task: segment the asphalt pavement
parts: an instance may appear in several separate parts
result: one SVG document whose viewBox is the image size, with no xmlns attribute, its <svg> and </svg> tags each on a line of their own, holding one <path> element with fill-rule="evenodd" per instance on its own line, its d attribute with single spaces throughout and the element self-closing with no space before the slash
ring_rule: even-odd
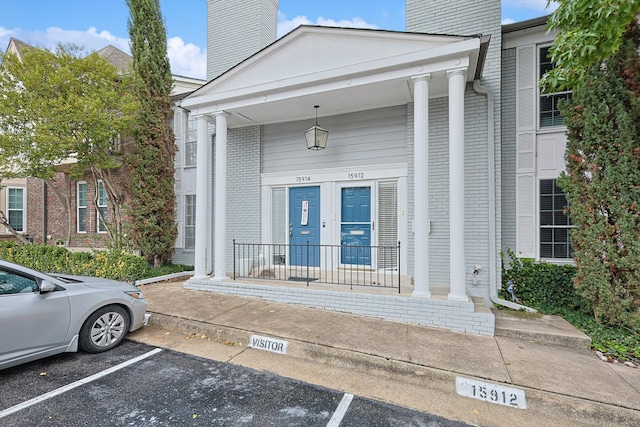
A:
<svg viewBox="0 0 640 427">
<path fill-rule="evenodd" d="M 559 317 L 496 312 L 496 337 L 489 337 L 318 309 L 201 291 L 183 289 L 183 282 L 162 282 L 140 286 L 152 314 L 150 324 L 128 336 L 132 340 L 270 372 L 364 397 L 388 402 L 449 419 L 482 426 L 640 426 L 640 369 L 601 361 L 588 347 L 588 338 Z"/>
</svg>

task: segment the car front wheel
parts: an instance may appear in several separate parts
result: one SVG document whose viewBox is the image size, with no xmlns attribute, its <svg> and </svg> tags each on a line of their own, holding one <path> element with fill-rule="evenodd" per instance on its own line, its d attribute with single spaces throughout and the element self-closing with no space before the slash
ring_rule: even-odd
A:
<svg viewBox="0 0 640 427">
<path fill-rule="evenodd" d="M 127 311 L 119 306 L 113 305 L 101 308 L 90 315 L 81 328 L 79 338 L 79 346 L 81 350 L 91 353 L 97 353 L 109 350 L 119 345 L 123 340 L 129 328 L 129 316 Z"/>
</svg>

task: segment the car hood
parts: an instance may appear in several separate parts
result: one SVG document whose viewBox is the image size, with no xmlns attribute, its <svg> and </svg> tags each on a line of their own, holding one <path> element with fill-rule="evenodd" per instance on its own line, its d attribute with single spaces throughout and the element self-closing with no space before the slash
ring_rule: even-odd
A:
<svg viewBox="0 0 640 427">
<path fill-rule="evenodd" d="M 59 274 L 49 274 L 50 276 L 62 281 L 65 285 L 82 284 L 93 288 L 110 289 L 135 290 L 139 290 L 134 285 L 127 283 L 105 278 Z"/>
</svg>

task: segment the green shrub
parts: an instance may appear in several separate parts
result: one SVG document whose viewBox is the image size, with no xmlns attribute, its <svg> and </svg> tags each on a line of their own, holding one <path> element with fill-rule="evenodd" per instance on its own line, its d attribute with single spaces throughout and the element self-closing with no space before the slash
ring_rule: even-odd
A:
<svg viewBox="0 0 640 427">
<path fill-rule="evenodd" d="M 510 281 L 514 284 L 514 291 L 519 303 L 536 309 L 542 313 L 561 316 L 592 339 L 592 348 L 614 358 L 640 362 L 640 335 L 638 331 L 620 326 L 613 326 L 597 323 L 594 317 L 589 303 L 578 293 L 573 284 L 573 279 L 576 273 L 574 265 L 558 265 L 542 262 L 536 262 L 531 259 L 518 259 L 511 250 L 506 250 L 509 258 L 509 269 L 505 268 L 504 256 L 501 252 L 502 266 L 502 288 L 500 296 L 504 299 L 511 300 L 511 296 L 507 291 Z"/>
<path fill-rule="evenodd" d="M 161 267 L 153 267 L 149 268 L 144 278 L 149 278 L 162 276 L 185 271 L 193 271 L 193 266 L 186 265 L 182 264 L 168 264 Z"/>
<path fill-rule="evenodd" d="M 124 252 L 115 250 L 87 252 L 72 252 L 63 247 L 46 245 L 18 245 L 12 242 L 0 242 L 0 258 L 26 266 L 44 272 L 100 277 L 129 282 L 137 280 L 147 276 L 148 268 L 146 261 L 141 257 Z"/>
<path fill-rule="evenodd" d="M 582 312 L 588 309 L 586 302 L 576 291 L 573 285 L 573 280 L 576 270 L 574 266 L 569 264 L 560 265 L 542 262 L 537 262 L 529 258 L 521 259 L 517 258 L 512 250 L 507 251 L 510 261 L 510 268 L 505 270 L 504 259 L 504 254 L 501 253 L 502 265 L 502 284 L 501 297 L 508 300 L 512 299 L 507 290 L 511 281 L 514 286 L 514 290 L 519 303 L 535 308 L 547 313 L 556 313 L 559 308 Z"/>
</svg>

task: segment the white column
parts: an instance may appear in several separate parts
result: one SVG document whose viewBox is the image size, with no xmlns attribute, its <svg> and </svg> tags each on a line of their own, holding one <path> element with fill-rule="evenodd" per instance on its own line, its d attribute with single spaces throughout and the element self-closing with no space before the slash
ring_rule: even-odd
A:
<svg viewBox="0 0 640 427">
<path fill-rule="evenodd" d="M 447 71 L 449 91 L 449 172 L 450 194 L 450 289 L 448 300 L 469 301 L 466 294 L 465 277 L 464 216 L 464 127 L 465 123 L 464 112 L 464 100 L 466 81 L 466 69 Z"/>
<path fill-rule="evenodd" d="M 208 192 L 208 187 L 210 184 L 207 179 L 210 162 L 208 146 L 209 141 L 208 136 L 208 124 L 204 115 L 197 118 L 197 148 L 196 191 L 196 217 L 194 274 L 193 279 L 201 279 L 207 276 L 207 236 L 211 233 L 208 207 L 209 203 Z"/>
<path fill-rule="evenodd" d="M 414 289 L 413 296 L 431 298 L 429 287 L 429 223 L 428 200 L 429 196 L 428 185 L 428 139 L 429 105 L 428 100 L 430 75 L 413 77 L 414 87 L 414 177 L 415 181 L 414 188 L 414 208 L 415 264 Z"/>
<path fill-rule="evenodd" d="M 229 278 L 226 274 L 226 257 L 227 241 L 226 237 L 227 227 L 227 211 L 226 207 L 227 197 L 227 118 L 230 116 L 226 113 L 216 113 L 215 166 L 215 244 L 214 281 L 221 281 Z"/>
</svg>

